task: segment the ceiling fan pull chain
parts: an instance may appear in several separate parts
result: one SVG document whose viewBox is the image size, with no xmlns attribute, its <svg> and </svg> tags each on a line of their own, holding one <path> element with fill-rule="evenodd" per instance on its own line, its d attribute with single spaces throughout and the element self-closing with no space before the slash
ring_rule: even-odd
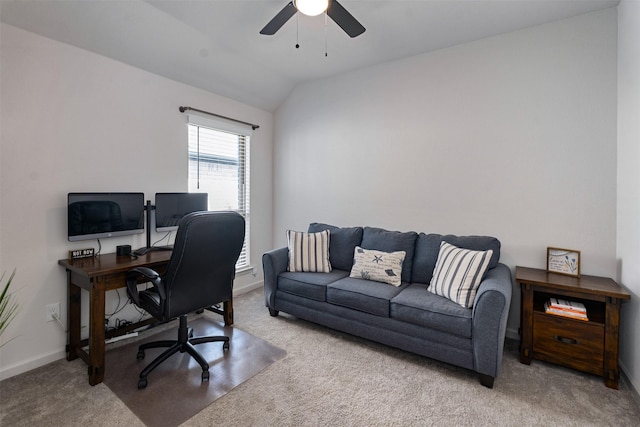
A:
<svg viewBox="0 0 640 427">
<path fill-rule="evenodd" d="M 327 51 L 328 50 L 327 45 L 328 44 L 327 39 L 327 29 L 328 15 L 326 11 L 325 12 L 325 23 L 324 27 L 325 31 L 325 57 L 327 57 L 328 56 Z"/>
<path fill-rule="evenodd" d="M 296 13 L 296 46 L 295 44 L 296 49 L 299 49 L 300 45 L 299 44 L 299 22 L 298 13 Z"/>
</svg>

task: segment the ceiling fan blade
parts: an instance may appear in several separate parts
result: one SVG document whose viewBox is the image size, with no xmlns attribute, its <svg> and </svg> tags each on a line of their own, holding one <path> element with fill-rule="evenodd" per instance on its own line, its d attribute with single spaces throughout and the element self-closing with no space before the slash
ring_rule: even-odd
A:
<svg viewBox="0 0 640 427">
<path fill-rule="evenodd" d="M 327 12 L 328 16 L 346 32 L 349 36 L 353 38 L 365 32 L 365 28 L 336 0 L 331 0 L 328 7 Z"/>
<path fill-rule="evenodd" d="M 292 16 L 294 16 L 297 10 L 292 1 L 290 1 L 260 32 L 260 34 L 267 35 L 272 35 L 276 33 Z"/>
</svg>

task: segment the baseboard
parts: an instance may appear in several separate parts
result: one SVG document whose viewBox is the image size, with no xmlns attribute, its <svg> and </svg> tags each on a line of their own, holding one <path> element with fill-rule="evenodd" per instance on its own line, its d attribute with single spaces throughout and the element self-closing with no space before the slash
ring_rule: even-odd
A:
<svg viewBox="0 0 640 427">
<path fill-rule="evenodd" d="M 0 370 L 0 381 L 45 365 L 66 357 L 66 354 L 63 347 L 63 349 L 46 354 L 39 357 L 4 368 Z"/>
<path fill-rule="evenodd" d="M 233 293 L 234 297 L 239 296 L 259 288 L 263 288 L 263 281 L 261 280 L 256 282 L 249 284 L 243 286 L 237 287 L 234 286 Z"/>
<path fill-rule="evenodd" d="M 636 402 L 640 407 L 640 395 L 638 387 L 633 382 L 628 374 L 628 371 L 624 365 L 621 361 L 619 361 L 620 375 L 620 379 L 625 382 L 628 387 L 633 393 Z"/>
<path fill-rule="evenodd" d="M 520 337 L 517 329 L 507 328 L 506 331 L 506 337 L 515 340 L 520 340 Z"/>
</svg>

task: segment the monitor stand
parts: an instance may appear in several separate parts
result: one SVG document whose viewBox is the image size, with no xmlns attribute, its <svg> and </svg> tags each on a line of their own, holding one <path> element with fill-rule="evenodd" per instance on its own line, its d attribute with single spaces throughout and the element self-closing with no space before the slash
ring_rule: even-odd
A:
<svg viewBox="0 0 640 427">
<path fill-rule="evenodd" d="M 151 201 L 147 200 L 145 205 L 146 235 L 146 247 L 140 248 L 132 252 L 133 255 L 138 256 L 144 255 L 149 252 L 153 251 L 172 250 L 174 245 L 162 246 L 151 246 L 151 212 L 156 206 L 151 205 Z"/>
</svg>

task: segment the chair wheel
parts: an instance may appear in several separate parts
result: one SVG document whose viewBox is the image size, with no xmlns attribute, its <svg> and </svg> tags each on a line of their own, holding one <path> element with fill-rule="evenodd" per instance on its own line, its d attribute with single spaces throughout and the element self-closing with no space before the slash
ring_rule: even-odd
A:
<svg viewBox="0 0 640 427">
<path fill-rule="evenodd" d="M 148 383 L 146 378 L 140 378 L 138 384 L 138 389 L 142 389 L 146 388 L 146 387 Z"/>
<path fill-rule="evenodd" d="M 209 381 L 209 377 L 210 377 L 209 371 L 203 371 L 202 375 L 202 379 L 203 383 L 205 381 Z"/>
<path fill-rule="evenodd" d="M 145 352 L 143 351 L 138 351 L 137 356 L 137 360 L 141 360 L 145 358 Z"/>
<path fill-rule="evenodd" d="M 224 342 L 223 347 L 223 351 L 228 351 L 230 347 L 230 346 L 229 342 Z"/>
</svg>

